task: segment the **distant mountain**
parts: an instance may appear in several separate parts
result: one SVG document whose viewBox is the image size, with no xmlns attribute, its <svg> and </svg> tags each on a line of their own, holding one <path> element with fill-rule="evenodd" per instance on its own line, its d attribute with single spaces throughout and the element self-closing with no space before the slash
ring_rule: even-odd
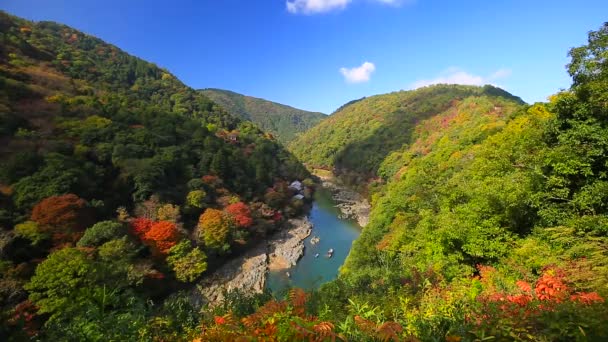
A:
<svg viewBox="0 0 608 342">
<path fill-rule="evenodd" d="M 231 91 L 218 89 L 208 88 L 199 91 L 203 94 L 219 104 L 233 114 L 245 120 L 252 121 L 262 129 L 275 135 L 282 143 L 286 144 L 294 140 L 298 134 L 303 132 L 313 127 L 326 117 L 324 113 L 306 111 L 270 101 L 240 94 Z"/>
<path fill-rule="evenodd" d="M 410 91 L 402 91 L 368 97 L 350 102 L 341 107 L 320 124 L 303 134 L 289 145 L 292 152 L 304 162 L 314 167 L 334 169 L 338 174 L 353 173 L 364 178 L 375 176 L 381 163 L 391 152 L 396 151 L 410 143 L 417 123 L 425 119 L 444 113 L 458 110 L 459 106 L 468 98 L 488 98 L 488 111 L 493 111 L 495 106 L 509 110 L 513 110 L 524 101 L 503 90 L 489 85 L 482 87 L 455 85 L 438 85 Z"/>
</svg>

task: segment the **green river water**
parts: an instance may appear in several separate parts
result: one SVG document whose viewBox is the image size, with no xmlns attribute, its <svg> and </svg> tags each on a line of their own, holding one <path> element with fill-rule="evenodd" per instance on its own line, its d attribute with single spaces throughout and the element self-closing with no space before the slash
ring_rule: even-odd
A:
<svg viewBox="0 0 608 342">
<path fill-rule="evenodd" d="M 345 220 L 339 218 L 340 211 L 335 207 L 336 204 L 328 190 L 321 188 L 316 191 L 313 206 L 308 218 L 313 226 L 311 234 L 304 242 L 305 246 L 304 256 L 298 261 L 297 265 L 285 271 L 270 272 L 267 277 L 266 286 L 274 293 L 280 293 L 288 287 L 299 287 L 305 289 L 316 289 L 322 284 L 336 278 L 340 267 L 344 262 L 350 250 L 353 241 L 360 235 L 361 229 L 354 220 Z M 313 246 L 310 241 L 313 236 L 319 236 L 321 241 Z M 326 255 L 330 248 L 334 249 L 333 256 L 329 259 Z M 316 252 L 320 255 L 315 258 Z M 290 277 L 285 273 L 289 271 Z"/>
</svg>

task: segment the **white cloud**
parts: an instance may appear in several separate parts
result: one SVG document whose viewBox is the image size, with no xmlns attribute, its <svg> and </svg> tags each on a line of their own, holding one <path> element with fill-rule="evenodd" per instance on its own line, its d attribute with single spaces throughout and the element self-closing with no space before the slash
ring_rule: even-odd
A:
<svg viewBox="0 0 608 342">
<path fill-rule="evenodd" d="M 287 10 L 291 13 L 299 13 L 310 14 L 327 12 L 333 10 L 340 10 L 345 8 L 352 0 L 287 0 L 286 3 Z"/>
<path fill-rule="evenodd" d="M 289 12 L 295 14 L 314 14 L 328 12 L 334 10 L 343 10 L 354 0 L 286 0 L 286 7 Z M 370 1 L 390 5 L 399 5 L 403 3 L 411 3 L 415 0 L 368 0 Z"/>
<path fill-rule="evenodd" d="M 435 84 L 453 84 L 474 85 L 478 86 L 486 84 L 492 84 L 494 81 L 505 78 L 511 75 L 511 70 L 507 69 L 500 69 L 485 77 L 469 73 L 461 69 L 454 67 L 450 67 L 444 71 L 437 77 L 433 79 L 425 79 L 414 82 L 410 87 L 414 89 Z"/>
<path fill-rule="evenodd" d="M 358 67 L 348 68 L 343 67 L 339 69 L 340 73 L 344 76 L 346 82 L 351 83 L 360 83 L 369 81 L 372 73 L 375 71 L 375 66 L 373 63 L 365 61 L 362 65 Z"/>
</svg>

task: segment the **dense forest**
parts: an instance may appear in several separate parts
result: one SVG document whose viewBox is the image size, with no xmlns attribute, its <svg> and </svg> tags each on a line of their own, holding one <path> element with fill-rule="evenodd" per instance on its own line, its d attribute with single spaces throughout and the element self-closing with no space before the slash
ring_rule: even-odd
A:
<svg viewBox="0 0 608 342">
<path fill-rule="evenodd" d="M 206 269 L 218 266 L 233 252 L 247 248 L 248 244 L 279 228 L 285 219 L 302 213 L 306 200 L 293 200 L 293 191 L 286 186 L 293 180 L 303 180 L 309 175 L 305 168 L 273 138 L 249 122 L 239 120 L 201 94 L 183 84 L 166 70 L 127 54 L 115 47 L 66 26 L 50 22 L 30 22 L 0 12 L 0 294 L 1 318 L 0 339 L 22 340 L 30 336 L 45 340 L 131 340 L 155 336 L 153 320 L 197 325 L 180 317 L 187 302 L 179 291 L 206 274 Z"/>
<path fill-rule="evenodd" d="M 277 140 L 286 145 L 294 140 L 298 134 L 302 133 L 317 125 L 326 115 L 321 113 L 305 111 L 277 103 L 249 96 L 242 95 L 231 91 L 210 88 L 199 91 L 227 110 L 232 114 L 236 115 L 242 119 L 251 121 L 257 125 L 263 130 L 276 136 Z"/>
<path fill-rule="evenodd" d="M 166 71 L 72 28 L 51 22 L 31 22 L 0 13 L 0 339 L 10 341 L 466 341 L 608 341 L 608 115 L 608 23 L 589 34 L 587 43 L 569 51 L 572 86 L 552 96 L 546 103 L 524 104 L 520 99 L 496 87 L 441 85 L 354 100 L 290 144 L 296 156 L 310 167 L 328 168 L 372 198 L 371 217 L 336 279 L 311 292 L 293 288 L 283 296 L 230 292 L 219 306 L 210 307 L 193 302 L 186 292 L 212 269 L 281 227 L 282 222 L 303 212 L 315 186 L 307 169 L 267 132 L 237 118 L 204 95 L 186 86 Z M 305 189 L 299 198 L 288 183 L 301 179 Z"/>
<path fill-rule="evenodd" d="M 358 184 L 376 176 L 381 163 L 390 153 L 398 150 L 410 142 L 417 126 L 422 121 L 439 114 L 457 111 L 458 105 L 465 99 L 476 97 L 487 99 L 503 112 L 510 112 L 523 103 L 520 99 L 498 88 L 488 85 L 484 87 L 453 85 L 441 85 L 409 91 L 402 91 L 369 97 L 351 102 L 341 107 L 328 118 L 296 139 L 289 146 L 296 156 L 313 168 L 331 169 L 350 184 Z"/>
</svg>

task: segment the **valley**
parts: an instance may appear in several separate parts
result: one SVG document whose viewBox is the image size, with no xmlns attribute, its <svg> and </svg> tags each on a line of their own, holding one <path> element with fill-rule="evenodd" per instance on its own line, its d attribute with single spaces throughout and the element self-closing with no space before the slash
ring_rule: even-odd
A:
<svg viewBox="0 0 608 342">
<path fill-rule="evenodd" d="M 365 341 L 608 341 L 608 63 L 608 22 L 588 34 L 586 42 L 568 51 L 571 85 L 541 102 L 529 103 L 492 83 L 501 73 L 475 78 L 465 86 L 448 78 L 398 91 L 356 97 L 328 115 L 215 88 L 195 90 L 169 71 L 93 36 L 57 22 L 26 20 L 0 10 L 0 300 L 0 341 Z M 377 68 L 367 61 L 360 69 L 339 68 L 349 87 L 362 86 Z M 300 10 L 304 1 L 286 2 L 289 13 Z"/>
</svg>

